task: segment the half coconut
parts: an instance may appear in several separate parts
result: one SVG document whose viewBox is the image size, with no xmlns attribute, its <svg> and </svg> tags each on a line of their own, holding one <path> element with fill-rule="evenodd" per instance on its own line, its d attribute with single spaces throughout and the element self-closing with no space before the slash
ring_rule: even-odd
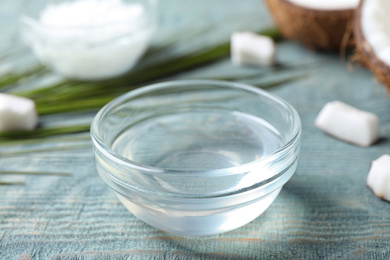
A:
<svg viewBox="0 0 390 260">
<path fill-rule="evenodd" d="M 359 3 L 359 0 L 329 0 L 325 1 L 313 0 L 266 0 L 268 6 L 275 20 L 283 35 L 287 38 L 298 41 L 311 49 L 326 50 L 335 51 L 340 49 L 341 47 L 350 45 L 352 41 L 352 32 L 354 12 Z"/>
<path fill-rule="evenodd" d="M 390 19 L 389 15 L 390 11 L 390 0 L 362 0 L 356 11 L 354 30 L 356 40 L 356 44 L 358 56 L 358 60 L 365 66 L 369 68 L 380 82 L 382 82 L 390 91 L 390 25 L 389 27 Z"/>
</svg>

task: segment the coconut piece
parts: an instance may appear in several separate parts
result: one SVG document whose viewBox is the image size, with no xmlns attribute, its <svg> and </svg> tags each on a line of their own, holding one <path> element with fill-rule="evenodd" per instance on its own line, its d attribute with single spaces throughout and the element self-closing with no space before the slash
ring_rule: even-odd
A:
<svg viewBox="0 0 390 260">
<path fill-rule="evenodd" d="M 267 3 L 276 23 L 285 37 L 300 42 L 311 49 L 327 50 L 334 51 L 353 44 L 352 34 L 351 36 L 354 13 L 354 9 L 358 6 L 359 0 L 335 0 L 329 1 L 307 0 L 266 0 Z"/>
<path fill-rule="evenodd" d="M 26 130 L 33 130 L 37 126 L 38 122 L 38 116 L 35 103 L 33 100 L 26 98 L 3 93 L 0 93 L 0 131 Z"/>
<path fill-rule="evenodd" d="M 358 56 L 357 58 L 359 62 L 371 70 L 377 79 L 385 85 L 390 91 L 390 33 L 388 30 L 388 22 L 389 24 L 388 14 L 390 11 L 390 2 L 387 0 L 362 0 L 356 12 L 354 27 L 354 32 L 356 39 L 356 44 Z"/>
<path fill-rule="evenodd" d="M 236 65 L 248 65 L 269 66 L 273 65 L 275 61 L 276 53 L 276 49 L 275 44 L 272 38 L 265 36 L 249 32 L 234 32 L 231 37 L 231 56 L 232 62 Z"/>
<path fill-rule="evenodd" d="M 390 155 L 385 154 L 373 161 L 367 178 L 367 185 L 374 193 L 378 197 L 385 200 L 390 201 Z"/>
<path fill-rule="evenodd" d="M 339 101 L 334 101 L 326 104 L 322 109 L 315 120 L 315 124 L 318 128 L 331 135 L 337 138 L 360 146 L 367 147 L 377 141 L 380 135 L 379 130 L 379 119 L 375 114 L 360 110 L 344 103 Z"/>
<path fill-rule="evenodd" d="M 359 2 L 359 0 L 329 0 L 325 1 L 311 0 L 288 0 L 288 1 L 301 6 L 312 9 L 323 10 L 333 10 L 350 9 L 354 9 L 358 6 Z"/>
</svg>

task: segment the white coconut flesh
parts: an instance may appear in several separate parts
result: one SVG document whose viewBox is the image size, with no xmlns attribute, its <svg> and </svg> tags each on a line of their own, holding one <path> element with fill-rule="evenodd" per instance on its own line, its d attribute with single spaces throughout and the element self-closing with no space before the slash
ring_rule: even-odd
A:
<svg viewBox="0 0 390 260">
<path fill-rule="evenodd" d="M 310 0 L 287 0 L 290 2 L 296 5 L 312 9 L 325 10 L 336 10 L 355 9 L 358 5 L 360 0 Z"/>
<path fill-rule="evenodd" d="M 390 14 L 389 16 L 390 8 L 390 0 L 366 0 L 362 2 L 361 13 L 361 27 L 364 37 L 369 45 L 370 45 L 376 57 L 383 61 L 385 63 L 390 66 Z"/>
<path fill-rule="evenodd" d="M 315 124 L 318 128 L 331 135 L 342 140 L 365 147 L 370 146 L 378 140 L 380 136 L 380 124 L 378 116 L 369 112 L 361 110 L 339 101 L 334 101 L 328 103 L 324 106 L 315 120 Z"/>
<path fill-rule="evenodd" d="M 3 93 L 0 93 L 0 131 L 29 130 L 33 130 L 37 125 L 39 120 L 37 112 L 35 103 L 33 100 L 26 98 Z"/>
</svg>

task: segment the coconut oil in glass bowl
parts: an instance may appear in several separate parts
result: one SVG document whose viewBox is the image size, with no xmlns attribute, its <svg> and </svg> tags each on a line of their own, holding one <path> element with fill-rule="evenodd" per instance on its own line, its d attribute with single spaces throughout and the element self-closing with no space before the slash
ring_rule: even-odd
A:
<svg viewBox="0 0 390 260">
<path fill-rule="evenodd" d="M 298 114 L 288 103 L 268 93 L 246 85 L 227 82 L 190 80 L 157 84 L 133 91 L 111 102 L 98 113 L 92 125 L 91 134 L 95 149 L 95 156 L 98 171 L 103 179 L 117 194 L 122 203 L 136 216 L 147 223 L 163 230 L 180 234 L 195 235 L 206 235 L 224 232 L 237 228 L 251 221 L 267 209 L 279 193 L 282 187 L 294 173 L 297 165 L 301 127 Z"/>
<path fill-rule="evenodd" d="M 27 3 L 21 13 L 21 33 L 24 41 L 29 46 L 40 61 L 64 77 L 81 80 L 100 80 L 118 76 L 128 71 L 135 65 L 147 48 L 151 37 L 157 25 L 157 0 L 50 0 Z"/>
</svg>

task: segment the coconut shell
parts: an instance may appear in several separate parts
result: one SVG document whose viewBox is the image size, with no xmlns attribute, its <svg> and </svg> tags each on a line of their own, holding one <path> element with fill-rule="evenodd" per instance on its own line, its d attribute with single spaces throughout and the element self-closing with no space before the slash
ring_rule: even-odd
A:
<svg viewBox="0 0 390 260">
<path fill-rule="evenodd" d="M 332 10 L 323 10 L 307 8 L 293 3 L 286 0 L 265 0 L 272 14 L 275 21 L 282 33 L 285 37 L 300 42 L 311 49 L 318 50 L 324 50 L 335 51 L 350 45 L 352 41 L 352 29 L 354 13 L 354 9 Z"/>
<path fill-rule="evenodd" d="M 364 66 L 370 69 L 378 80 L 384 84 L 390 92 L 390 66 L 385 63 L 379 58 L 376 56 L 374 51 L 369 43 L 366 39 L 363 33 L 362 26 L 362 7 L 365 0 L 362 0 L 359 5 L 355 12 L 354 32 L 355 36 L 356 44 L 357 56 L 354 58 Z"/>
</svg>

